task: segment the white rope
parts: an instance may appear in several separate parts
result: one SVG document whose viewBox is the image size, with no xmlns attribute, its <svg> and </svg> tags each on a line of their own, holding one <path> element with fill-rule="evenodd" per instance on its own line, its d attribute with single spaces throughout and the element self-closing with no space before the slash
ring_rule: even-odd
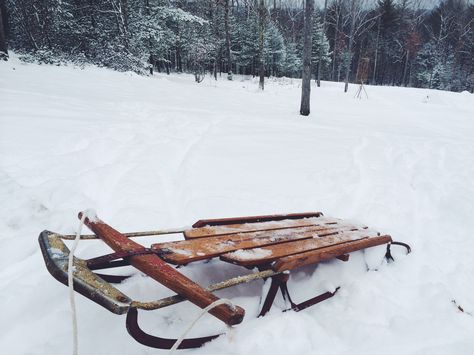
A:
<svg viewBox="0 0 474 355">
<path fill-rule="evenodd" d="M 203 309 L 201 311 L 197 317 L 190 323 L 188 327 L 178 339 L 170 350 L 168 354 L 171 355 L 175 352 L 185 338 L 189 332 L 194 326 L 200 318 L 210 310 L 217 306 L 224 304 L 226 304 L 230 306 L 231 307 L 235 307 L 235 306 L 230 300 L 226 299 L 218 299 Z"/>
<path fill-rule="evenodd" d="M 69 298 L 72 316 L 72 321 L 73 343 L 73 355 L 78 355 L 78 335 L 77 318 L 75 302 L 74 294 L 73 281 L 73 261 L 75 249 L 77 248 L 80 238 L 82 228 L 84 221 L 86 217 L 86 213 L 83 213 L 80 222 L 73 245 L 71 249 L 69 254 L 68 265 L 68 276 Z"/>
</svg>

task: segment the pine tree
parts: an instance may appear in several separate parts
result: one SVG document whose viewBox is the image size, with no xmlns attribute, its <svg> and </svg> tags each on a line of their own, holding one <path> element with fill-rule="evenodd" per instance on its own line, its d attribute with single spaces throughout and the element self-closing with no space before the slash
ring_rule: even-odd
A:
<svg viewBox="0 0 474 355">
<path fill-rule="evenodd" d="M 296 77 L 300 76 L 302 63 L 302 60 L 296 47 L 297 44 L 289 42 L 286 46 L 285 56 L 282 69 L 285 75 L 291 77 Z"/>
<path fill-rule="evenodd" d="M 328 67 L 331 61 L 330 55 L 330 51 L 329 42 L 323 30 L 323 23 L 321 22 L 321 18 L 318 12 L 319 11 L 315 11 L 313 18 L 312 43 L 312 64 L 316 79 L 317 80 L 318 75 L 317 74 L 325 71 Z"/>
<path fill-rule="evenodd" d="M 272 23 L 270 23 L 265 32 L 264 50 L 265 62 L 268 68 L 267 69 L 272 76 L 277 76 L 281 73 L 283 65 L 285 53 L 285 45 L 283 37 L 277 27 Z"/>
</svg>

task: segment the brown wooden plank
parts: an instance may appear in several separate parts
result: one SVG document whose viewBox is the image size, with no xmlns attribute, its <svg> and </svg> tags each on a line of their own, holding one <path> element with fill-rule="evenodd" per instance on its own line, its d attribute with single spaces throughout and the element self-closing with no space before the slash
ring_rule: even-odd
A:
<svg viewBox="0 0 474 355">
<path fill-rule="evenodd" d="M 242 217 L 238 217 L 215 219 L 206 219 L 198 221 L 191 226 L 194 228 L 198 228 L 206 226 L 212 226 L 232 224 L 253 223 L 258 222 L 271 221 L 275 221 L 289 219 L 297 219 L 313 217 L 319 217 L 323 215 L 321 212 L 307 212 L 305 213 L 282 214 L 272 215 L 252 216 Z"/>
<path fill-rule="evenodd" d="M 185 297 L 193 303 L 202 308 L 206 307 L 219 299 L 217 297 L 194 282 L 160 259 L 157 255 L 152 254 L 132 256 L 128 258 L 130 264 L 178 294 Z M 119 232 L 97 218 L 93 219 L 85 218 L 84 223 L 99 237 L 116 252 L 143 249 L 143 246 L 124 236 Z M 230 325 L 238 324 L 242 321 L 245 313 L 243 309 L 237 306 L 233 307 L 224 304 L 213 308 L 208 312 L 219 319 Z M 81 218 L 82 214 L 78 216 Z"/>
<path fill-rule="evenodd" d="M 272 265 L 272 269 L 277 272 L 281 272 L 286 270 L 290 270 L 307 265 L 314 264 L 323 261 L 331 259 L 340 255 L 371 247 L 388 243 L 392 241 L 391 237 L 388 235 L 381 236 L 363 239 L 355 241 L 327 247 L 289 256 L 284 257 L 275 261 L 276 262 Z"/>
<path fill-rule="evenodd" d="M 332 234 L 346 230 L 357 230 L 356 226 L 346 224 L 342 225 L 300 227 L 273 231 L 263 231 L 228 235 L 205 238 L 200 238 L 182 241 L 153 244 L 152 249 L 156 250 L 165 261 L 175 264 L 186 264 L 190 262 L 212 258 L 231 251 L 258 247 L 290 241 L 310 238 Z"/>
<path fill-rule="evenodd" d="M 369 232 L 365 230 L 360 231 L 347 231 L 336 234 L 283 243 L 272 245 L 251 249 L 239 250 L 224 254 L 220 256 L 220 260 L 243 266 L 248 267 L 270 263 L 277 259 L 291 255 L 305 252 L 325 247 L 367 238 L 376 237 L 378 232 Z"/>
<path fill-rule="evenodd" d="M 237 224 L 233 224 L 218 226 L 209 226 L 191 229 L 183 232 L 186 239 L 209 237 L 210 236 L 225 235 L 248 232 L 267 230 L 271 230 L 318 225 L 343 223 L 343 221 L 339 219 L 323 217 L 308 217 L 310 218 L 292 219 L 251 223 Z"/>
</svg>

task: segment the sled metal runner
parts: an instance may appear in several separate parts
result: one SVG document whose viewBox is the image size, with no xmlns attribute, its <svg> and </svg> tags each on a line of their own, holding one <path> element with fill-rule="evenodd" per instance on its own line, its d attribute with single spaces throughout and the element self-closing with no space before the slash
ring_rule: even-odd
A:
<svg viewBox="0 0 474 355">
<path fill-rule="evenodd" d="M 126 314 L 126 326 L 129 333 L 135 340 L 147 346 L 169 350 L 177 340 L 153 336 L 143 331 L 138 324 L 138 310 L 152 311 L 188 300 L 202 309 L 219 299 L 211 292 L 260 279 L 272 279 L 259 316 L 264 316 L 270 309 L 279 290 L 291 307 L 287 310 L 300 311 L 334 296 L 340 287 L 331 292 L 326 292 L 298 304 L 293 301 L 288 290 L 289 273 L 296 268 L 337 258 L 342 261 L 347 261 L 351 252 L 379 245 L 387 245 L 386 260 L 393 261 L 390 245 L 404 246 L 409 254 L 410 248 L 407 244 L 393 241 L 389 235 L 383 235 L 364 226 L 353 224 L 340 219 L 324 217 L 320 212 L 309 213 L 200 220 L 187 230 L 171 230 L 170 233 L 181 232 L 185 240 L 152 244 L 151 247 L 145 247 L 130 238 L 139 236 L 168 234 L 163 231 L 122 234 L 96 217 L 85 217 L 84 222 L 95 235 L 84 235 L 84 239 L 99 238 L 112 248 L 114 252 L 87 260 L 74 257 L 73 286 L 76 291 L 116 314 Z M 107 269 L 131 265 L 176 293 L 176 295 L 149 302 L 134 301 L 111 284 L 120 282 L 130 276 L 110 275 L 95 272 L 95 270 Z M 175 266 L 183 266 L 193 262 L 213 258 L 258 271 L 203 287 L 183 275 Z M 47 231 L 40 233 L 39 242 L 47 268 L 52 275 L 63 284 L 68 285 L 68 266 L 69 250 L 63 240 L 71 237 Z M 245 312 L 241 307 L 222 304 L 210 310 L 210 314 L 229 325 L 235 325 L 242 322 Z M 198 347 L 221 334 L 185 339 L 178 349 Z"/>
</svg>

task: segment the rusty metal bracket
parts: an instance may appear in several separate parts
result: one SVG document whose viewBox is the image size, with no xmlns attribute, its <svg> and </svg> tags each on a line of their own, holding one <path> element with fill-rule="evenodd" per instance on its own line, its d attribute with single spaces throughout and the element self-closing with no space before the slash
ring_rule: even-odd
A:
<svg viewBox="0 0 474 355">
<path fill-rule="evenodd" d="M 312 306 L 324 301 L 332 297 L 337 293 L 340 288 L 341 287 L 337 287 L 334 292 L 330 292 L 330 291 L 323 293 L 305 301 L 298 304 L 294 304 L 289 297 L 288 293 L 287 295 L 290 301 L 291 306 L 293 306 L 289 309 L 283 311 L 285 311 L 292 310 L 298 312 Z"/>
</svg>

